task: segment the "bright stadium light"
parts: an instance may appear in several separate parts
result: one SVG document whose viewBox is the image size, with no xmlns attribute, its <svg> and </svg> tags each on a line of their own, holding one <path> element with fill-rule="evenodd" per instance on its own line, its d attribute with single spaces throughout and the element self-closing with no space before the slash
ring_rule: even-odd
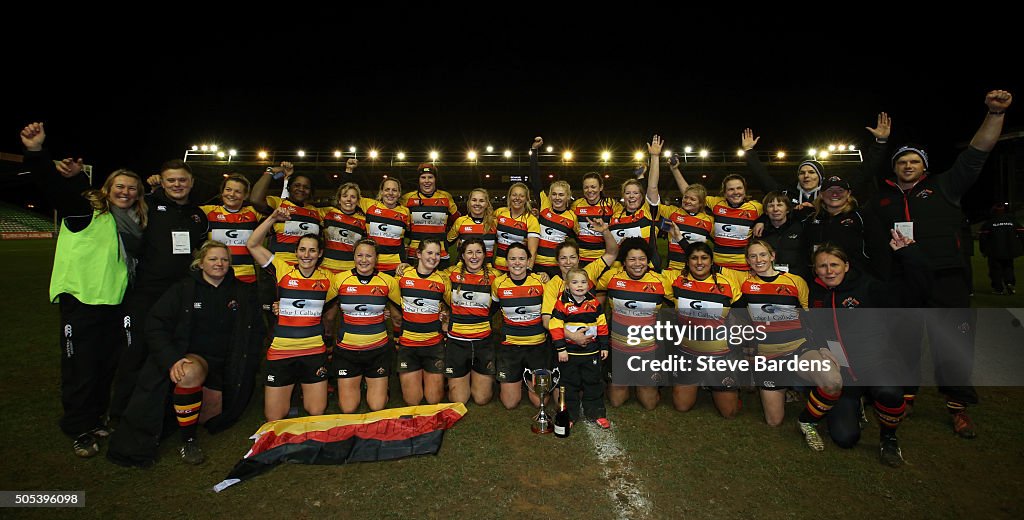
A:
<svg viewBox="0 0 1024 520">
<path fill-rule="evenodd" d="M 298 157 L 303 157 L 305 156 L 305 152 L 303 150 L 299 150 L 297 153 Z"/>
<path fill-rule="evenodd" d="M 782 159 L 786 156 L 785 152 L 781 151 L 778 151 L 776 155 L 778 159 Z"/>
<path fill-rule="evenodd" d="M 814 148 L 812 148 L 808 150 L 808 155 L 812 156 L 816 156 L 817 154 L 817 150 Z"/>
<path fill-rule="evenodd" d="M 199 146 L 197 145 L 192 145 L 191 150 L 193 151 L 197 151 L 199 148 Z"/>
<path fill-rule="evenodd" d="M 848 145 L 848 150 L 851 151 L 855 151 L 855 146 L 851 144 L 852 145 Z"/>
<path fill-rule="evenodd" d="M 268 155 L 266 151 L 259 151 L 258 153 L 258 157 L 261 159 L 266 159 Z"/>
<path fill-rule="evenodd" d="M 494 147 L 489 145 L 486 148 L 487 153 L 493 153 L 494 149 Z"/>
<path fill-rule="evenodd" d="M 822 150 L 824 151 L 819 152 L 818 157 L 822 159 L 826 158 L 829 156 L 829 152 Z"/>
<path fill-rule="evenodd" d="M 665 150 L 663 153 L 663 157 L 668 158 L 670 158 L 672 154 L 671 150 Z"/>
<path fill-rule="evenodd" d="M 210 147 L 210 151 L 215 152 L 219 151 L 218 150 L 218 146 L 216 145 L 211 145 Z"/>
<path fill-rule="evenodd" d="M 222 150 L 221 152 L 217 152 L 217 157 L 220 158 L 224 158 L 225 156 L 225 154 Z"/>
<path fill-rule="evenodd" d="M 371 150 L 369 153 L 369 157 L 372 159 L 376 159 L 378 156 L 378 152 L 375 150 Z"/>
<path fill-rule="evenodd" d="M 601 154 L 601 159 L 604 161 L 609 161 L 611 157 L 611 153 L 608 151 L 602 151 Z"/>
<path fill-rule="evenodd" d="M 512 156 L 512 151 L 510 150 L 505 150 L 504 153 L 504 157 L 507 158 L 511 158 Z"/>
<path fill-rule="evenodd" d="M 228 151 L 228 155 L 233 157 L 237 155 L 237 150 L 235 149 L 231 149 Z"/>
<path fill-rule="evenodd" d="M 831 152 L 837 151 L 836 150 L 836 146 L 834 145 L 829 145 L 828 147 L 828 151 Z"/>
<path fill-rule="evenodd" d="M 684 149 L 684 153 L 689 154 L 690 152 L 691 154 L 693 150 L 691 146 L 686 146 Z"/>
<path fill-rule="evenodd" d="M 699 152 L 699 156 L 702 158 L 707 158 L 709 154 L 708 150 L 704 149 Z"/>
<path fill-rule="evenodd" d="M 490 178 L 490 174 L 485 174 L 485 178 Z"/>
<path fill-rule="evenodd" d="M 738 149 L 737 152 L 737 156 L 742 157 L 745 155 L 745 151 L 741 149 Z"/>
<path fill-rule="evenodd" d="M 644 158 L 644 153 L 641 151 L 636 151 L 634 155 L 634 159 L 637 161 L 642 161 Z"/>
<path fill-rule="evenodd" d="M 208 145 L 205 145 L 205 144 L 200 147 L 201 151 L 205 151 L 203 152 L 209 151 L 209 149 Z"/>
<path fill-rule="evenodd" d="M 336 150 L 333 154 L 335 158 L 339 158 L 342 156 L 342 152 L 340 150 Z"/>
<path fill-rule="evenodd" d="M 471 150 L 467 152 L 467 160 L 473 161 L 477 159 L 477 153 Z"/>
<path fill-rule="evenodd" d="M 839 151 L 842 152 L 846 150 L 846 145 L 839 145 L 838 148 Z"/>
<path fill-rule="evenodd" d="M 553 179 L 554 177 L 554 175 L 552 174 L 550 174 L 548 175 L 549 179 Z"/>
<path fill-rule="evenodd" d="M 563 160 L 569 161 L 573 159 L 573 154 L 571 151 L 567 151 L 563 153 Z"/>
<path fill-rule="evenodd" d="M 398 160 L 402 161 L 405 159 L 405 155 L 404 152 L 398 152 L 396 156 Z"/>
<path fill-rule="evenodd" d="M 439 155 L 437 151 L 431 151 L 429 154 L 429 158 L 432 160 L 436 161 L 439 157 Z"/>
<path fill-rule="evenodd" d="M 553 148 L 552 146 L 548 146 L 546 149 L 547 152 L 549 153 L 553 152 Z"/>
</svg>

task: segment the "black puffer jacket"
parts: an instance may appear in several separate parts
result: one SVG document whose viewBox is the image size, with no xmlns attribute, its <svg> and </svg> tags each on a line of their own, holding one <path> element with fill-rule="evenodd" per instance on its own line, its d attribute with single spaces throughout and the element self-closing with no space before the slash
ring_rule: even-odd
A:
<svg viewBox="0 0 1024 520">
<path fill-rule="evenodd" d="M 147 344 L 150 353 L 121 422 L 111 439 L 107 457 L 118 464 L 134 466 L 148 466 L 155 462 L 169 404 L 169 396 L 172 386 L 169 376 L 170 367 L 189 352 L 189 340 L 191 336 L 193 310 L 196 304 L 198 284 L 206 284 L 199 273 L 193 272 L 192 276 L 185 278 L 168 290 L 157 302 L 151 310 L 146 323 Z M 233 292 L 234 325 L 226 354 L 223 377 L 223 412 L 204 424 L 211 433 L 223 431 L 235 423 L 245 411 L 253 392 L 265 330 L 254 285 L 238 282 L 229 269 L 227 277 L 217 289 Z"/>
</svg>

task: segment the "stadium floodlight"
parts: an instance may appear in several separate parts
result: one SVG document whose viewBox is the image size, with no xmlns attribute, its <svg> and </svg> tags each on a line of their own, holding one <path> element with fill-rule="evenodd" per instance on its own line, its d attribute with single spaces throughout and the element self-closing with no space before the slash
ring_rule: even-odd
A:
<svg viewBox="0 0 1024 520">
<path fill-rule="evenodd" d="M 828 151 L 831 152 L 837 151 L 836 150 L 836 145 L 829 145 L 828 147 Z"/>
<path fill-rule="evenodd" d="M 851 151 L 855 151 L 855 146 L 851 144 L 852 145 L 848 145 L 848 150 Z"/>
<path fill-rule="evenodd" d="M 203 152 L 209 151 L 209 146 L 204 144 L 200 147 L 201 151 L 205 151 Z"/>
<path fill-rule="evenodd" d="M 742 149 L 738 149 L 737 152 L 737 156 L 742 157 L 745 155 L 745 151 Z"/>
<path fill-rule="evenodd" d="M 475 161 L 477 158 L 477 154 L 475 151 L 471 150 L 469 151 L 468 151 L 466 156 L 468 161 Z"/>
<path fill-rule="evenodd" d="M 398 152 L 396 156 L 398 160 L 403 161 L 405 160 L 405 153 L 403 152 Z"/>
<path fill-rule="evenodd" d="M 606 161 L 610 160 L 612 154 L 608 151 L 602 151 L 601 153 L 601 157 L 602 161 Z"/>
<path fill-rule="evenodd" d="M 304 157 L 305 157 L 305 152 L 302 150 L 298 150 L 297 154 L 299 158 Z"/>
<path fill-rule="evenodd" d="M 671 150 L 665 150 L 663 153 L 663 157 L 668 158 L 670 158 L 672 154 Z"/>
<path fill-rule="evenodd" d="M 818 157 L 822 159 L 824 159 L 828 157 L 829 156 L 829 152 L 823 150 L 819 152 Z"/>
<path fill-rule="evenodd" d="M 356 147 L 354 146 L 350 146 L 349 148 L 349 152 L 351 153 L 355 153 L 356 151 Z"/>
<path fill-rule="evenodd" d="M 218 158 L 223 158 L 225 157 L 225 153 L 222 151 L 216 153 Z"/>
<path fill-rule="evenodd" d="M 489 145 L 486 148 L 487 153 L 493 153 L 494 149 L 494 147 Z"/>
<path fill-rule="evenodd" d="M 548 175 L 549 179 L 553 179 L 554 177 L 554 175 L 552 174 L 550 174 Z"/>
<path fill-rule="evenodd" d="M 436 161 L 439 157 L 439 153 L 436 151 L 431 151 L 429 154 L 429 158 L 434 161 Z"/>
<path fill-rule="evenodd" d="M 563 154 L 563 160 L 570 161 L 573 159 L 573 153 L 570 151 L 565 151 Z"/>
<path fill-rule="evenodd" d="M 370 158 L 373 159 L 377 159 L 378 155 L 378 152 L 375 150 L 370 150 L 369 155 Z"/>
<path fill-rule="evenodd" d="M 704 149 L 703 149 L 699 152 L 699 156 L 702 158 L 707 158 L 709 154 L 708 150 Z"/>
<path fill-rule="evenodd" d="M 259 151 L 258 153 L 258 157 L 261 159 L 266 159 L 268 155 L 266 151 Z"/>
<path fill-rule="evenodd" d="M 808 155 L 812 156 L 816 156 L 817 154 L 817 149 L 814 148 L 810 148 L 808 151 Z"/>
<path fill-rule="evenodd" d="M 547 152 L 549 153 L 553 152 L 553 148 L 552 146 L 548 146 L 546 149 Z"/>
<path fill-rule="evenodd" d="M 232 157 L 236 156 L 237 154 L 237 150 L 235 149 L 231 149 L 228 151 L 228 155 Z"/>
<path fill-rule="evenodd" d="M 690 152 L 691 154 L 693 150 L 691 146 L 686 146 L 684 149 L 684 153 L 689 154 Z"/>
<path fill-rule="evenodd" d="M 335 158 L 339 158 L 342 156 L 342 152 L 339 150 L 335 150 L 333 154 Z"/>
<path fill-rule="evenodd" d="M 210 145 L 210 151 L 213 152 L 217 152 L 218 150 L 218 146 L 216 145 Z"/>
<path fill-rule="evenodd" d="M 785 152 L 781 151 L 777 152 L 776 156 L 778 159 L 782 159 L 786 156 Z"/>
<path fill-rule="evenodd" d="M 642 151 L 636 151 L 634 155 L 634 159 L 637 161 L 641 161 L 643 160 L 645 155 Z"/>
<path fill-rule="evenodd" d="M 512 151 L 510 150 L 505 150 L 504 153 L 504 157 L 507 158 L 511 158 L 512 156 Z"/>
<path fill-rule="evenodd" d="M 191 150 L 193 151 L 197 151 L 199 148 L 199 146 L 197 145 L 192 145 Z"/>
<path fill-rule="evenodd" d="M 839 145 L 838 148 L 839 151 L 842 152 L 846 150 L 846 145 Z"/>
<path fill-rule="evenodd" d="M 490 178 L 490 174 L 485 174 L 485 178 Z"/>
</svg>

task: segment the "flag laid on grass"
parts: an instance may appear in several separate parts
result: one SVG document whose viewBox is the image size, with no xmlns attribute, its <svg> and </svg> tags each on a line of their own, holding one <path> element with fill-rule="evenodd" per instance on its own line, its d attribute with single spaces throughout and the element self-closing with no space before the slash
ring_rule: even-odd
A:
<svg viewBox="0 0 1024 520">
<path fill-rule="evenodd" d="M 258 475 L 283 462 L 326 465 L 389 460 L 415 455 L 436 454 L 441 446 L 444 430 L 451 428 L 468 410 L 461 402 L 388 409 L 365 414 L 342 414 L 304 417 L 274 421 L 265 424 L 251 437 L 256 443 L 223 481 L 213 487 L 218 492 L 230 486 Z"/>
</svg>

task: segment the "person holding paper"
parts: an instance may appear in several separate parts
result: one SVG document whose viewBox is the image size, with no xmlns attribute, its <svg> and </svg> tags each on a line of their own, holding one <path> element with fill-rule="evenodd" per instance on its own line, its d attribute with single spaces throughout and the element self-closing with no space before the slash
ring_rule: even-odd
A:
<svg viewBox="0 0 1024 520">
<path fill-rule="evenodd" d="M 842 367 L 843 385 L 842 394 L 827 417 L 830 436 L 842 448 L 853 448 L 860 439 L 861 397 L 870 396 L 880 428 L 880 461 L 885 464 L 896 468 L 904 463 L 895 432 L 905 415 L 906 408 L 900 383 L 907 376 L 906 366 L 892 345 L 888 329 L 882 322 L 893 319 L 890 307 L 919 305 L 915 298 L 929 283 L 927 261 L 919 247 L 913 246 L 914 241 L 893 230 L 890 246 L 911 276 L 904 281 L 882 282 L 852 265 L 850 256 L 840 247 L 832 243 L 822 244 L 812 258 L 816 277 L 810 288 L 809 324 L 814 333 L 813 342 L 818 346 L 827 347 Z M 858 309 L 850 313 L 845 309 Z"/>
</svg>

